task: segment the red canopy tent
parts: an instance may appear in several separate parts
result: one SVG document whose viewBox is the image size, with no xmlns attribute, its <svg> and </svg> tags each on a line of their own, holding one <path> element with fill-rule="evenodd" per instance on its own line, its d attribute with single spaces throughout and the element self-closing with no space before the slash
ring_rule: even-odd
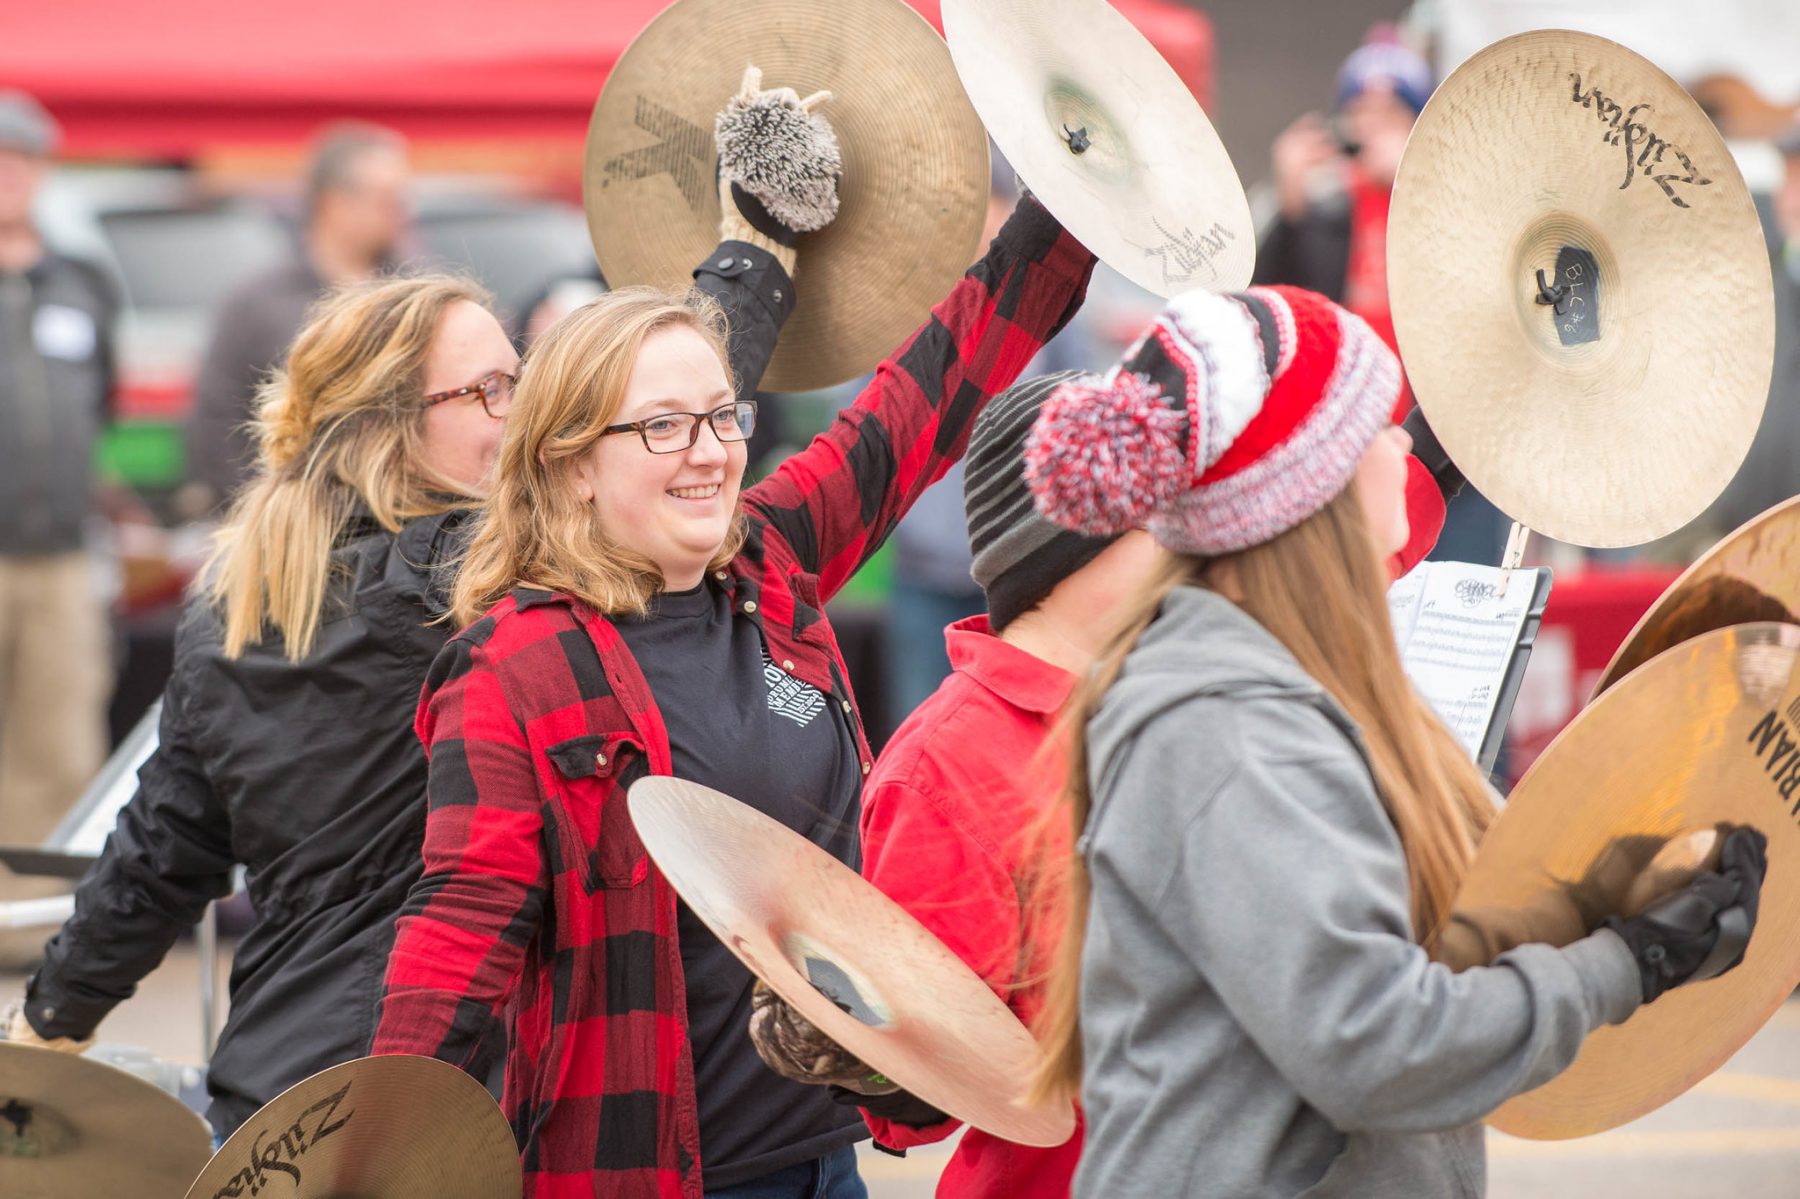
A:
<svg viewBox="0 0 1800 1199">
<path fill-rule="evenodd" d="M 11 6 L 0 41 L 0 87 L 20 87 L 38 96 L 63 124 L 69 157 L 183 160 L 260 147 L 293 147 L 327 120 L 353 116 L 391 124 L 419 141 L 429 161 L 432 146 L 501 152 L 489 169 L 532 169 L 553 160 L 567 169 L 569 147 L 584 138 L 589 114 L 612 63 L 632 38 L 670 0 L 518 0 L 505 6 L 461 0 L 308 0 L 302 4 L 214 0 L 167 0 L 155 5 L 123 5 L 114 0 L 59 0 L 57 4 Z M 1178 0 L 1113 0 L 1162 52 L 1204 103 L 1212 99 L 1212 28 L 1203 14 Z M 939 28 L 939 0 L 909 0 Z"/>
</svg>

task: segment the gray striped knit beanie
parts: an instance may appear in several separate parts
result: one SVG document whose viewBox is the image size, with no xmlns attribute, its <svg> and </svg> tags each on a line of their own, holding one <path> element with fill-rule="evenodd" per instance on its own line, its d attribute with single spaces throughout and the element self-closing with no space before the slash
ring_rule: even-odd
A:
<svg viewBox="0 0 1800 1199">
<path fill-rule="evenodd" d="M 1091 536 L 1061 528 L 1037 513 L 1025 474 L 1025 446 L 1043 403 L 1059 385 L 1082 377 L 1079 372 L 1067 371 L 1019 382 L 987 404 L 974 427 L 965 460 L 965 511 L 973 560 L 970 574 L 986 593 L 991 628 L 997 632 L 1042 600 L 1057 584 L 1089 562 L 1116 539 L 1116 535 Z"/>
</svg>

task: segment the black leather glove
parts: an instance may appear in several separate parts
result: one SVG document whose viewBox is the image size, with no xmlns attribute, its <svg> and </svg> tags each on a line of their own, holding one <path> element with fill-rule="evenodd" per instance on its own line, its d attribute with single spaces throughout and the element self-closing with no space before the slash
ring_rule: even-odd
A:
<svg viewBox="0 0 1800 1199">
<path fill-rule="evenodd" d="M 1681 890 L 1629 919 L 1609 918 L 1602 923 L 1622 938 L 1637 960 L 1644 1002 L 1650 1002 L 1672 987 L 1721 975 L 1741 961 L 1755 923 L 1761 886 L 1766 872 L 1766 838 L 1756 830 L 1740 827 L 1726 836 L 1717 871 L 1702 874 Z"/>
<path fill-rule="evenodd" d="M 1445 451 L 1425 417 L 1422 407 L 1416 404 L 1401 424 L 1413 441 L 1412 454 L 1425 465 L 1436 483 L 1446 503 L 1460 493 L 1466 482 L 1465 477 Z"/>
<path fill-rule="evenodd" d="M 838 1086 L 831 1086 L 828 1091 L 834 1102 L 847 1106 L 860 1108 L 883 1120 L 913 1128 L 924 1128 L 942 1123 L 950 1118 L 947 1114 L 904 1090 L 895 1090 L 875 1095 L 864 1094 Z"/>
</svg>

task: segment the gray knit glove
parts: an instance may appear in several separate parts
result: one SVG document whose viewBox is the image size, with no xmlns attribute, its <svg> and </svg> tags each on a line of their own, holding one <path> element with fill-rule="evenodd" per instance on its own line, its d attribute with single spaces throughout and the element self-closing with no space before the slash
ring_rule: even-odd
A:
<svg viewBox="0 0 1800 1199">
<path fill-rule="evenodd" d="M 761 70 L 751 64 L 745 71 L 739 91 L 716 116 L 714 135 L 718 155 L 722 239 L 792 247 L 800 234 L 824 228 L 836 217 L 839 206 L 837 186 L 842 164 L 837 137 L 826 119 L 811 110 L 831 97 L 822 90 L 802 99 L 793 88 L 761 89 Z"/>
</svg>

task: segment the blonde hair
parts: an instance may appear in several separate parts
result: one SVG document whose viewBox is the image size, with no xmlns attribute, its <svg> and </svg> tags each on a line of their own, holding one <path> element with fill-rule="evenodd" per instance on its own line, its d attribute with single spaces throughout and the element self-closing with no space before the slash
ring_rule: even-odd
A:
<svg viewBox="0 0 1800 1199">
<path fill-rule="evenodd" d="M 515 587 L 522 584 L 570 593 L 606 615 L 641 614 L 664 581 L 656 563 L 613 538 L 590 504 L 578 497 L 573 486 L 576 460 L 593 446 L 607 425 L 616 423 L 629 377 L 646 338 L 671 325 L 692 329 L 709 343 L 730 375 L 723 314 L 709 298 L 698 292 L 682 294 L 643 286 L 611 291 L 559 321 L 531 347 L 502 437 L 492 491 L 457 576 L 452 603 L 452 619 L 465 625 L 477 619 Z M 741 514 L 707 568 L 719 569 L 739 552 L 744 534 Z"/>
<path fill-rule="evenodd" d="M 1407 863 L 1413 928 L 1418 942 L 1430 950 L 1444 925 L 1477 841 L 1494 815 L 1488 784 L 1466 752 L 1413 689 L 1403 671 L 1386 604 L 1387 574 L 1374 549 L 1354 487 L 1348 487 L 1316 514 L 1273 540 L 1215 562 L 1232 564 L 1240 607 L 1271 632 L 1360 728 L 1375 785 L 1399 835 Z M 1131 604 L 1122 625 L 1066 708 L 1071 756 L 1064 798 L 1078 836 L 1087 821 L 1092 802 L 1084 729 L 1124 666 L 1124 661 L 1171 592 L 1180 585 L 1204 586 L 1215 563 L 1176 555 Z M 1090 892 L 1084 860 L 1070 854 L 1063 928 L 1039 1032 L 1049 1056 L 1038 1084 L 1043 1093 L 1076 1091 L 1082 1063 L 1079 1029 L 1079 972 Z"/>
<path fill-rule="evenodd" d="M 442 317 L 456 302 L 488 303 L 487 293 L 466 279 L 436 275 L 359 284 L 337 292 L 320 301 L 293 342 L 286 365 L 259 388 L 255 426 L 260 451 L 257 473 L 230 508 L 200 583 L 223 617 L 223 653 L 234 658 L 273 629 L 285 639 L 286 657 L 296 662 L 312 651 L 333 571 L 332 552 L 359 506 L 391 533 L 409 521 L 471 502 L 456 484 L 431 472 L 423 460 L 423 381 L 427 359 Z"/>
</svg>

